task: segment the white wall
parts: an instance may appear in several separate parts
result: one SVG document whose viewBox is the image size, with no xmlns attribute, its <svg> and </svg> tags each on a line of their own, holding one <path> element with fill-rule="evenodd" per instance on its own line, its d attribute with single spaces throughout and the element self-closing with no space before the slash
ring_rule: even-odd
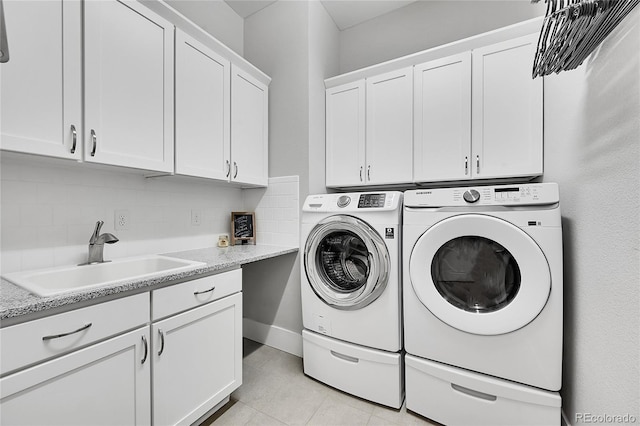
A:
<svg viewBox="0 0 640 426">
<path fill-rule="evenodd" d="M 340 73 L 344 73 L 471 36 L 543 15 L 546 9 L 544 0 L 535 5 L 528 1 L 497 1 L 461 0 L 457 1 L 427 0 L 420 0 L 409 5 L 340 32 Z"/>
<path fill-rule="evenodd" d="M 166 2 L 173 8 L 187 17 L 196 24 L 212 35 L 221 42 L 241 56 L 243 55 L 244 43 L 243 37 L 244 27 L 244 21 L 227 3 L 222 0 L 167 0 Z"/>
<path fill-rule="evenodd" d="M 580 424 L 575 414 L 582 413 L 618 415 L 631 414 L 640 422 L 640 353 L 640 256 L 640 83 L 640 10 L 636 10 L 610 35 L 596 52 L 578 69 L 545 78 L 545 180 L 559 182 L 563 218 L 565 306 L 564 371 L 562 395 L 564 408 L 569 424 Z"/>
<path fill-rule="evenodd" d="M 270 145 L 269 164 L 271 176 L 299 175 L 300 205 L 310 192 L 325 192 L 324 181 L 324 79 L 338 72 L 338 30 L 324 8 L 317 0 L 309 1 L 278 1 L 246 19 L 245 24 L 245 58 L 262 70 L 272 78 L 270 89 Z M 246 294 L 252 293 L 245 303 L 245 317 L 276 330 L 295 333 L 299 340 L 302 327 L 300 292 L 300 256 L 285 257 L 247 266 L 245 270 L 246 280 L 257 283 Z M 301 351 L 300 345 L 294 353 Z"/>
<path fill-rule="evenodd" d="M 0 247 L 1 273 L 63 265 L 76 264 L 86 261 L 89 239 L 98 220 L 105 221 L 102 232 L 114 233 L 120 240 L 117 244 L 106 245 L 104 250 L 105 260 L 128 256 L 163 253 L 213 246 L 217 244 L 218 234 L 230 232 L 230 211 L 243 210 L 242 190 L 213 184 L 208 181 L 173 177 L 147 179 L 141 175 L 114 168 L 107 169 L 71 161 L 40 159 L 34 156 L 24 157 L 3 153 L 0 166 L 1 236 Z M 114 210 L 127 209 L 131 220 L 129 230 L 114 230 Z M 194 208 L 202 214 L 202 223 L 198 226 L 191 226 L 191 212 Z"/>
</svg>

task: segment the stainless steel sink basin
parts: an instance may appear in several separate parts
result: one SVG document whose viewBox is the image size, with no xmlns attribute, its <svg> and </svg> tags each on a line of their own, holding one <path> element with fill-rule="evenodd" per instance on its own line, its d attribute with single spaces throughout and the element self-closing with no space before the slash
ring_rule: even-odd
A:
<svg viewBox="0 0 640 426">
<path fill-rule="evenodd" d="M 105 263 L 76 266 L 59 267 L 6 274 L 3 278 L 39 296 L 50 296 L 111 285 L 133 280 L 148 279 L 167 274 L 185 272 L 206 266 L 204 263 L 157 255 L 120 259 Z"/>
</svg>

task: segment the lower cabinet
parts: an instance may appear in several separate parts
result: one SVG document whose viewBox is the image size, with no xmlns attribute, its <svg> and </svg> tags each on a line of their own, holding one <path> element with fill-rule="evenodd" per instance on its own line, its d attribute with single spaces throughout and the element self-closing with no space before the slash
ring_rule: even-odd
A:
<svg viewBox="0 0 640 426">
<path fill-rule="evenodd" d="M 192 424 L 231 394 L 242 383 L 242 301 L 240 292 L 233 295 L 158 322 L 152 325 L 153 345 L 153 419 L 155 425 Z"/>
<path fill-rule="evenodd" d="M 151 373 L 151 358 L 149 350 L 149 327 L 141 328 L 10 375 L 0 379 L 0 424 L 7 425 L 150 425 L 151 407 L 151 394 L 149 384 Z"/>
<path fill-rule="evenodd" d="M 227 398 L 242 383 L 242 273 L 239 269 L 174 285 L 153 291 L 139 294 L 0 329 L 1 350 L 0 375 L 0 424 L 5 425 L 185 425 L 192 424 Z"/>
</svg>

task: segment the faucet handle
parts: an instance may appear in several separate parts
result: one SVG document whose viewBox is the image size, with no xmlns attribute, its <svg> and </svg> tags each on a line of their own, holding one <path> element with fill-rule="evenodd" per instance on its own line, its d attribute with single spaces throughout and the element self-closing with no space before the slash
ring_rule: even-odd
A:
<svg viewBox="0 0 640 426">
<path fill-rule="evenodd" d="M 103 226 L 104 222 L 100 220 L 98 221 L 97 222 L 94 231 L 90 239 L 90 243 L 95 243 L 98 238 L 100 234 L 101 227 Z"/>
</svg>

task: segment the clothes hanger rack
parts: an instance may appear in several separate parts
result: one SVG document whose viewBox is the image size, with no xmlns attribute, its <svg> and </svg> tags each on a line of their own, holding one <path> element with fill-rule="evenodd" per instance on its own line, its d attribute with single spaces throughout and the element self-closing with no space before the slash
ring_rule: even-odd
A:
<svg viewBox="0 0 640 426">
<path fill-rule="evenodd" d="M 577 68 L 597 47 L 608 35 L 640 1 L 640 0 L 545 0 L 547 4 L 546 14 L 541 29 L 533 65 L 532 78 Z M 531 0 L 535 3 L 541 0 Z"/>
</svg>

